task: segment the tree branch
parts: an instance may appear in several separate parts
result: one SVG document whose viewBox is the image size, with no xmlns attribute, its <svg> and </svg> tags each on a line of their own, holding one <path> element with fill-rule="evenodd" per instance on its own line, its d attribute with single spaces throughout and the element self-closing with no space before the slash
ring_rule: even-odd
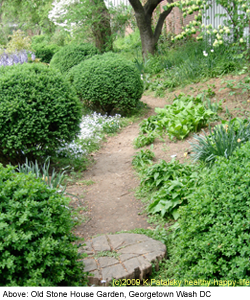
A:
<svg viewBox="0 0 250 300">
<path fill-rule="evenodd" d="M 136 13 L 144 11 L 143 7 L 140 1 L 141 0 L 129 0 L 129 1 L 135 12 Z"/>
<path fill-rule="evenodd" d="M 161 13 L 158 20 L 155 30 L 154 35 L 155 42 L 157 42 L 161 33 L 164 22 L 166 18 L 170 13 L 172 11 L 172 7 L 167 10 Z"/>
<path fill-rule="evenodd" d="M 165 0 L 148 0 L 144 6 L 144 10 L 146 15 L 150 15 L 151 16 L 155 8 L 157 7 L 160 2 L 161 2 Z"/>
</svg>

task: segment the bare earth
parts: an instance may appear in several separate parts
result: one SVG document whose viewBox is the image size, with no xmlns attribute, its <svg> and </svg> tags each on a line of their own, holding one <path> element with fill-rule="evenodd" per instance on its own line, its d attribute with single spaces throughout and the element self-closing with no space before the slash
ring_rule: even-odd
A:
<svg viewBox="0 0 250 300">
<path fill-rule="evenodd" d="M 74 207 L 79 207 L 80 214 L 86 218 L 84 222 L 76 228 L 75 234 L 80 237 L 84 237 L 86 241 L 91 237 L 100 234 L 114 233 L 118 231 L 125 231 L 137 228 L 149 228 L 150 225 L 146 222 L 147 216 L 143 213 L 143 205 L 140 200 L 136 199 L 134 195 L 135 188 L 139 185 L 139 180 L 134 171 L 131 164 L 133 157 L 138 150 L 133 148 L 133 140 L 138 136 L 139 130 L 139 122 L 130 125 L 125 128 L 115 136 L 109 137 L 100 150 L 93 155 L 96 162 L 91 168 L 83 173 L 83 178 L 79 179 L 76 184 L 67 188 L 67 192 L 77 196 L 72 198 L 72 203 Z M 160 141 L 156 141 L 152 147 L 157 159 L 164 159 L 169 162 L 174 154 L 181 163 L 190 159 L 184 157 L 184 153 L 191 149 L 188 141 L 192 140 L 192 135 L 183 141 L 174 142 L 166 138 L 164 142 Z M 228 90 L 219 91 L 221 86 L 220 79 L 212 79 L 210 82 L 198 85 L 194 84 L 183 89 L 186 94 L 196 95 L 206 89 L 208 83 L 215 84 L 216 100 L 225 99 L 223 106 L 225 112 L 225 104 L 233 114 L 233 108 L 247 109 L 242 104 L 242 99 L 236 99 L 228 96 Z M 154 107 L 163 107 L 167 104 L 172 102 L 175 93 L 177 96 L 181 90 L 174 92 L 164 99 L 147 96 L 143 96 L 142 101 L 148 104 L 150 108 L 148 116 L 154 113 Z M 92 185 L 81 184 L 83 181 L 90 180 L 94 182 Z M 88 207 L 85 212 L 81 207 Z"/>
<path fill-rule="evenodd" d="M 94 158 L 96 162 L 91 169 L 84 172 L 84 180 L 90 180 L 94 182 L 91 186 L 81 185 L 81 180 L 74 185 L 67 188 L 67 192 L 78 196 L 78 198 L 73 198 L 75 208 L 79 205 L 88 207 L 87 212 L 81 212 L 87 216 L 87 221 L 78 226 L 75 232 L 77 236 L 83 237 L 87 240 L 88 238 L 98 234 L 114 233 L 118 231 L 131 230 L 137 228 L 148 228 L 147 217 L 145 214 L 141 214 L 143 210 L 143 206 L 140 200 L 136 199 L 134 195 L 134 189 L 139 185 L 139 180 L 134 171 L 131 164 L 133 157 L 138 149 L 133 148 L 133 140 L 138 136 L 139 130 L 139 123 L 133 123 L 125 128 L 115 136 L 109 137 L 103 147 L 95 154 Z M 176 155 L 183 160 L 183 154 L 189 145 L 187 141 L 175 143 L 168 141 L 165 144 L 159 141 L 154 144 L 153 150 L 156 155 L 157 159 L 164 159 L 168 161 L 172 160 L 171 155 Z M 149 114 L 154 114 L 154 107 L 163 107 L 167 104 L 166 100 L 147 97 L 144 96 L 142 100 L 151 107 Z"/>
</svg>

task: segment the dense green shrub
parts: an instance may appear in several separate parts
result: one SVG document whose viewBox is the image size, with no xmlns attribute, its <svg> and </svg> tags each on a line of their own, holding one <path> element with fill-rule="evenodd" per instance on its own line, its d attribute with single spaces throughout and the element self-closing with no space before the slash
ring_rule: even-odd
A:
<svg viewBox="0 0 250 300">
<path fill-rule="evenodd" d="M 41 64 L 25 64 L 6 67 L 2 67 L 0 71 L 0 160 L 5 163 L 11 162 L 15 164 L 24 161 L 26 157 L 33 160 L 54 151 L 66 142 L 71 142 L 74 138 L 80 129 L 79 125 L 81 118 L 80 105 L 75 93 L 64 79 L 61 74 Z"/>
<path fill-rule="evenodd" d="M 249 245 L 250 235 L 250 174 L 248 171 L 250 167 L 250 143 L 249 142 L 236 150 L 232 156 L 228 159 L 222 157 L 218 159 L 203 179 L 203 184 L 196 189 L 189 197 L 188 201 L 188 205 L 180 208 L 180 218 L 179 223 L 180 229 L 176 232 L 174 257 L 175 271 L 175 278 L 179 278 L 188 280 L 199 279 L 211 280 L 212 284 L 216 285 L 213 279 L 220 280 L 236 280 L 238 285 L 240 285 L 240 279 L 245 279 L 250 278 L 250 249 Z"/>
<path fill-rule="evenodd" d="M 83 273 L 83 265 L 78 256 L 77 246 L 71 243 L 78 239 L 71 233 L 74 223 L 68 206 L 70 199 L 64 197 L 52 189 L 49 189 L 40 179 L 36 179 L 34 174 L 14 173 L 14 168 L 9 166 L 5 169 L 0 163 L 0 234 L 1 238 L 0 253 L 1 258 L 0 265 L 0 286 L 77 286 L 86 284 L 86 273 Z"/>
<path fill-rule="evenodd" d="M 143 83 L 138 72 L 133 63 L 129 62 L 122 58 L 117 54 L 111 53 L 107 53 L 102 55 L 97 55 L 89 59 L 82 62 L 70 70 L 68 77 L 73 84 L 81 100 L 88 106 L 100 107 L 105 113 L 106 111 L 109 115 L 113 109 L 116 108 L 128 110 L 132 109 L 136 107 L 142 95 L 143 89 Z"/>
<path fill-rule="evenodd" d="M 35 51 L 36 57 L 40 59 L 41 61 L 46 63 L 50 63 L 51 60 L 54 54 L 60 50 L 60 48 L 58 45 L 54 44 L 48 44 L 45 42 L 41 43 L 34 44 L 32 45 L 32 49 Z"/>
<path fill-rule="evenodd" d="M 89 58 L 98 53 L 98 49 L 92 45 L 90 44 L 71 44 L 66 46 L 65 46 L 59 51 L 55 54 L 50 62 L 50 66 L 57 69 L 62 73 L 67 73 L 73 66 L 77 65 L 84 60 Z"/>
</svg>

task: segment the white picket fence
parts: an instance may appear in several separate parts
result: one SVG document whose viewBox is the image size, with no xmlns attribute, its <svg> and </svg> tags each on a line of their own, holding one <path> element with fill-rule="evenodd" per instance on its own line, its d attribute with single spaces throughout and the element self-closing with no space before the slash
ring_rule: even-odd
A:
<svg viewBox="0 0 250 300">
<path fill-rule="evenodd" d="M 121 4 L 128 5 L 130 5 L 128 0 L 104 0 L 107 7 L 107 8 L 111 6 L 110 4 L 114 5 L 112 6 L 117 6 Z"/>
<path fill-rule="evenodd" d="M 213 28 L 218 28 L 219 25 L 224 25 L 224 21 L 229 20 L 229 17 L 226 10 L 220 5 L 217 5 L 215 1 L 215 0 L 213 2 L 213 3 L 212 7 L 211 7 L 205 11 L 202 22 L 206 25 L 211 24 L 212 24 Z M 244 36 L 249 36 L 249 26 L 244 29 Z M 217 16 L 217 14 L 224 14 L 227 16 L 223 17 Z M 239 14 L 241 13 L 239 10 Z"/>
</svg>

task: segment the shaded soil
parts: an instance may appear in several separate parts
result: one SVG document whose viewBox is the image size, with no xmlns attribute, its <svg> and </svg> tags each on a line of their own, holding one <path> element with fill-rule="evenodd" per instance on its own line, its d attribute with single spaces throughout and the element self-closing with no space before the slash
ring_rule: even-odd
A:
<svg viewBox="0 0 250 300">
<path fill-rule="evenodd" d="M 149 228 L 147 221 L 147 216 L 143 213 L 143 206 L 140 200 L 136 199 L 134 193 L 139 181 L 133 169 L 131 164 L 133 157 L 138 150 L 134 149 L 133 140 L 138 136 L 139 130 L 139 122 L 128 125 L 115 136 L 108 137 L 102 148 L 97 152 L 93 154 L 95 163 L 91 168 L 83 173 L 83 178 L 80 178 L 74 185 L 67 187 L 67 192 L 71 194 L 72 201 L 72 205 L 79 210 L 79 215 L 83 215 L 84 221 L 75 229 L 75 234 L 80 237 L 84 237 L 86 240 L 94 235 L 112 233 L 119 231 L 125 231 L 137 228 Z M 242 116 L 247 117 L 249 112 L 248 94 L 241 95 L 239 91 L 238 95 L 229 96 L 228 89 L 220 90 L 222 86 L 221 79 L 216 78 L 204 83 L 191 85 L 168 94 L 164 99 L 150 96 L 143 96 L 142 101 L 148 104 L 150 108 L 147 116 L 154 114 L 154 107 L 162 107 L 172 102 L 173 98 L 181 92 L 188 94 L 195 95 L 207 90 L 210 85 L 215 93 L 212 101 L 217 101 L 223 98 L 223 109 L 222 116 L 224 116 L 227 107 L 233 116 Z M 184 153 L 190 151 L 190 145 L 189 143 L 192 139 L 192 135 L 183 141 L 174 142 L 166 138 L 165 141 L 156 141 L 152 147 L 157 159 L 163 159 L 167 161 L 171 161 L 173 155 L 181 162 L 189 161 L 189 157 L 185 158 Z M 93 182 L 91 185 L 86 185 L 86 181 Z M 232 80 L 232 75 L 227 78 Z"/>
</svg>

